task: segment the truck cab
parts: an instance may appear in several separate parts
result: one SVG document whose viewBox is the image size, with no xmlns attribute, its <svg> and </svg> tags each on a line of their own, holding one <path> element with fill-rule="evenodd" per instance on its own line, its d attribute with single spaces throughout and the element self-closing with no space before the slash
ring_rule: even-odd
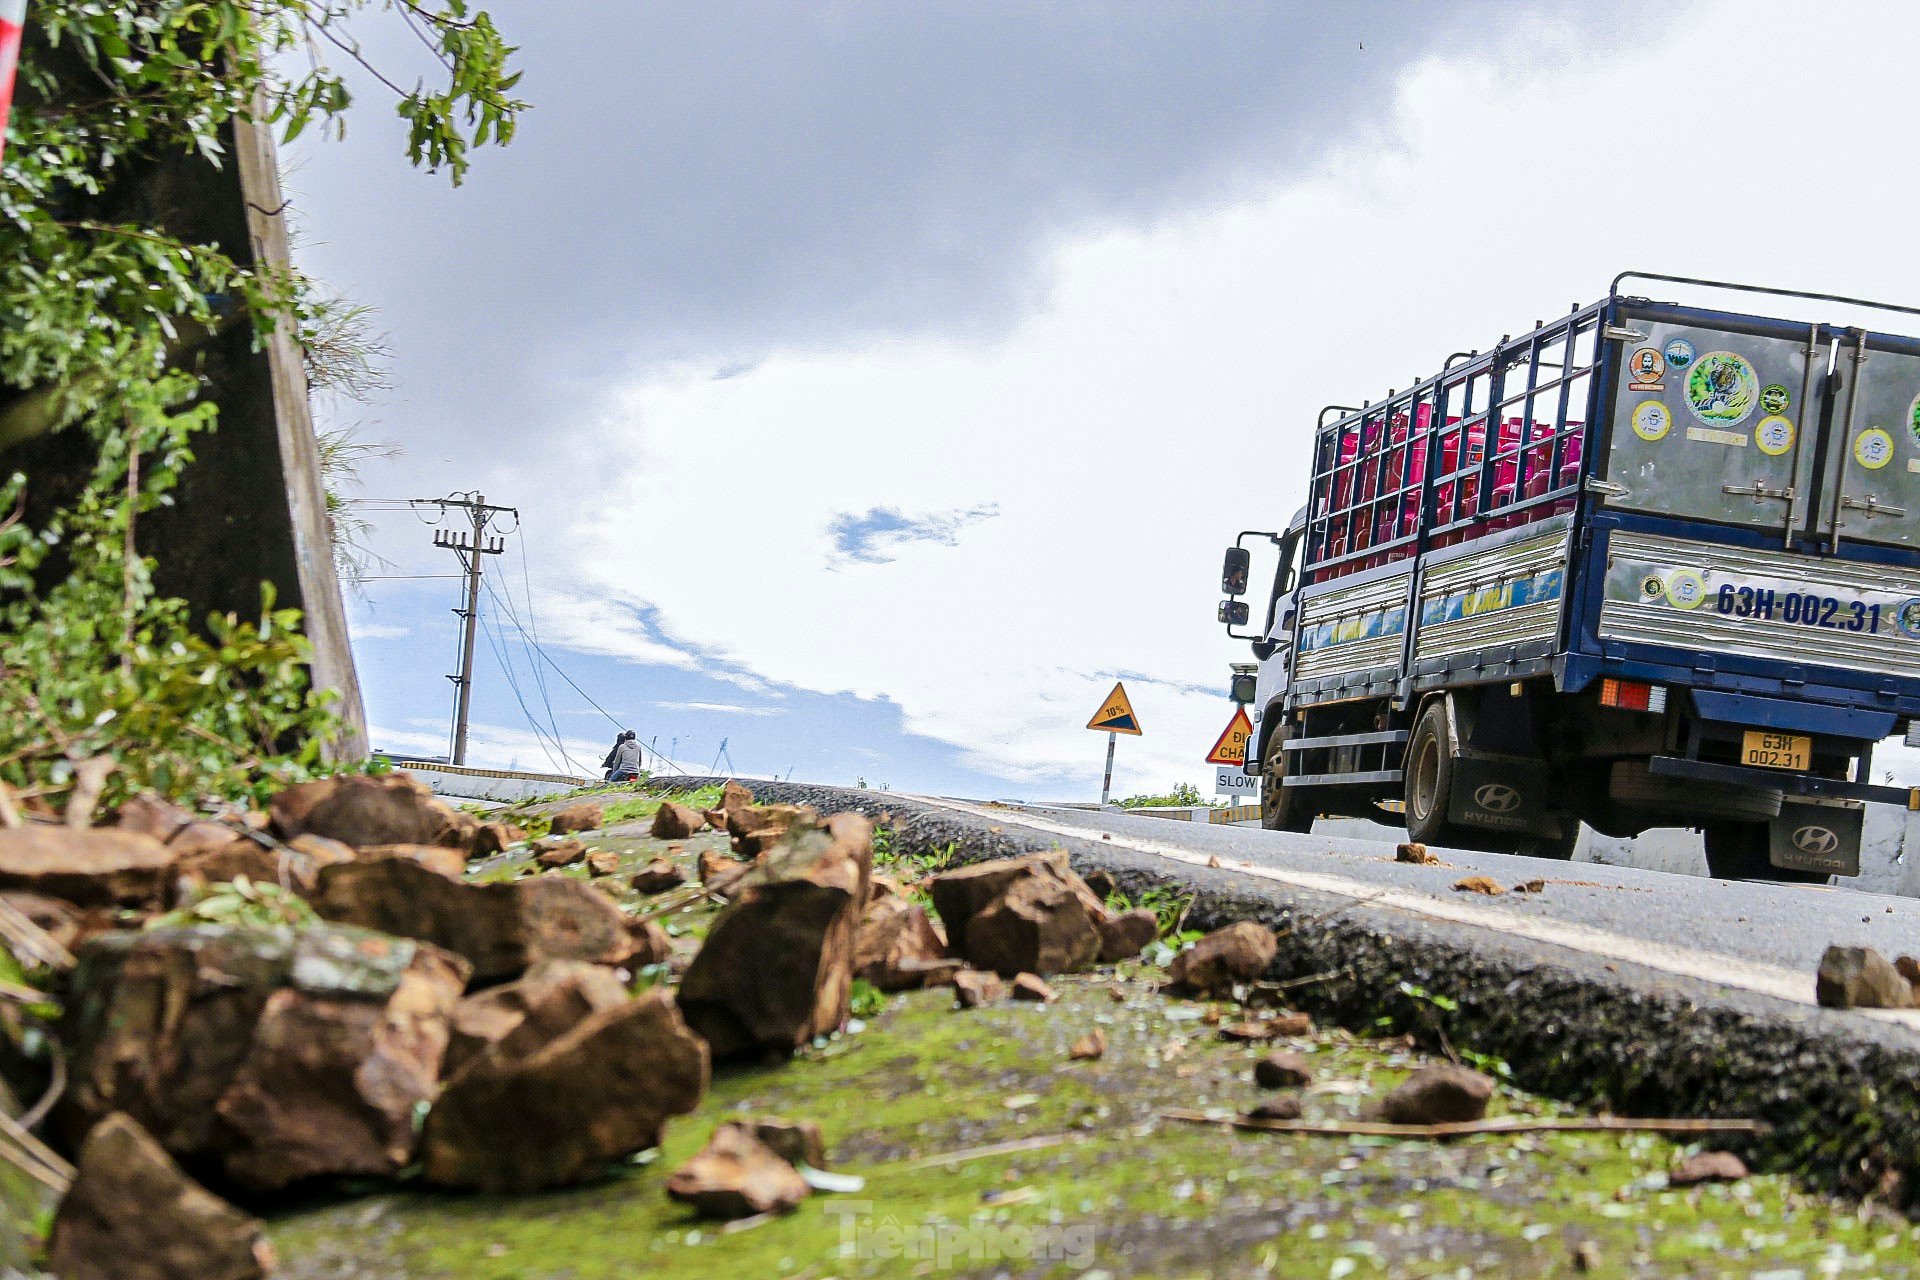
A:
<svg viewBox="0 0 1920 1280">
<path fill-rule="evenodd" d="M 1392 819 L 1422 841 L 1566 858 L 1583 824 L 1623 837 L 1660 825 L 1701 828 L 1714 875 L 1812 880 L 1856 873 L 1864 802 L 1920 805 L 1916 793 L 1869 782 L 1873 745 L 1920 718 L 1920 339 L 1623 294 L 1625 279 L 1751 295 L 1767 290 L 1658 276 L 1621 276 L 1606 298 L 1481 352 L 1456 353 L 1435 376 L 1355 409 L 1329 408 L 1314 431 L 1308 504 L 1281 532 L 1245 531 L 1226 556 L 1220 617 L 1259 659 L 1247 771 L 1261 773 L 1263 824 L 1302 831 L 1322 813 Z M 1279 563 L 1257 625 L 1246 600 L 1249 545 L 1268 542 Z M 1857 300 L 1794 294 L 1798 300 L 1866 307 Z"/>
</svg>

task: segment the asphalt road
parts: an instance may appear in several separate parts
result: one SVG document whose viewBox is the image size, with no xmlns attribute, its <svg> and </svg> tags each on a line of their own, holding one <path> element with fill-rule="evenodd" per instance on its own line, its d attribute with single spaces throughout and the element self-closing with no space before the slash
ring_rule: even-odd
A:
<svg viewBox="0 0 1920 1280">
<path fill-rule="evenodd" d="M 1874 946 L 1890 959 L 1902 953 L 1920 954 L 1920 901 L 1835 887 L 1742 882 L 1591 863 L 1571 863 L 1435 847 L 1443 867 L 1397 863 L 1393 845 L 1320 834 L 1302 835 L 1075 809 L 986 807 L 954 800 L 932 803 L 1029 827 L 1041 834 L 1092 839 L 1178 864 L 1208 866 L 1216 858 L 1221 872 L 1246 877 L 1250 889 L 1285 886 L 1369 900 L 1367 906 L 1507 934 L 1518 940 L 1555 946 L 1800 1003 L 1813 1003 L 1813 977 L 1822 952 L 1831 943 Z M 1510 891 L 1492 898 L 1453 889 L 1458 880 L 1477 875 L 1488 876 Z M 1547 882 L 1539 893 L 1513 892 L 1513 887 L 1536 878 Z M 1874 1014 L 1920 1026 L 1920 1014 Z"/>
</svg>

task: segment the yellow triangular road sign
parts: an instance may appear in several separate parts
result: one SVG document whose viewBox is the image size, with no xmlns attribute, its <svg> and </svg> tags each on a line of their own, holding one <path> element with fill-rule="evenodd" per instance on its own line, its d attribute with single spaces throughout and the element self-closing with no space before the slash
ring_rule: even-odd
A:
<svg viewBox="0 0 1920 1280">
<path fill-rule="evenodd" d="M 1122 683 L 1117 682 L 1112 691 L 1103 702 L 1099 710 L 1087 724 L 1088 729 L 1139 736 L 1143 733 Z"/>
<path fill-rule="evenodd" d="M 1234 716 L 1206 757 L 1206 762 L 1225 765 L 1243 765 L 1246 757 L 1246 746 L 1252 735 L 1252 726 L 1244 706 L 1236 706 Z"/>
</svg>

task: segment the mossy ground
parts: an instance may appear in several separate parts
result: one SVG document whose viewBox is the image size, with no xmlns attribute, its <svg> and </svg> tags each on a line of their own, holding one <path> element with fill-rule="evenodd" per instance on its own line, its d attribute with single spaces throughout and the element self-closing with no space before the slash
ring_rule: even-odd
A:
<svg viewBox="0 0 1920 1280">
<path fill-rule="evenodd" d="M 1211 1019 L 1235 1011 L 1158 994 L 1159 971 L 1137 964 L 1056 981 L 1057 1003 L 956 1011 L 948 990 L 893 995 L 875 1017 L 787 1062 L 722 1067 L 700 1112 L 672 1123 L 661 1150 L 589 1187 L 531 1197 L 495 1198 L 399 1191 L 281 1216 L 272 1226 L 289 1276 L 317 1280 L 599 1280 L 635 1276 L 1337 1276 L 1544 1275 L 1572 1273 L 1575 1250 L 1589 1245 L 1596 1275 L 1912 1275 L 1920 1268 L 1920 1233 L 1902 1218 L 1800 1192 L 1780 1176 L 1681 1190 L 1667 1188 L 1666 1171 L 1693 1149 L 1647 1135 L 1556 1134 L 1429 1142 L 1252 1134 L 1170 1121 L 1159 1113 L 1174 1107 L 1233 1114 L 1259 1101 L 1251 1064 L 1267 1050 L 1223 1041 Z M 717 1121 L 742 1114 L 814 1119 L 826 1130 L 833 1169 L 866 1179 L 859 1193 L 815 1196 L 792 1215 L 735 1229 L 698 1219 L 663 1195 L 665 1174 L 698 1150 Z M 1321 1031 L 1290 1043 L 1310 1057 L 1317 1079 L 1305 1096 L 1308 1118 L 1347 1119 L 1424 1060 L 1404 1044 Z M 590 836 L 589 843 L 621 851 L 624 871 L 668 850 L 632 826 Z M 1503 1088 L 1495 1114 L 1571 1115 L 1558 1105 Z M 666 917 L 686 949 L 696 945 L 713 908 L 699 905 Z M 1068 1045 L 1098 1027 L 1110 1042 L 1098 1062 L 1070 1062 Z M 725 840 L 711 833 L 677 843 L 684 864 Z M 476 869 L 487 876 L 523 874 L 524 854 Z M 641 909 L 621 877 L 596 881 Z M 984 1153 L 980 1149 L 1025 1141 L 1029 1149 Z"/>
</svg>

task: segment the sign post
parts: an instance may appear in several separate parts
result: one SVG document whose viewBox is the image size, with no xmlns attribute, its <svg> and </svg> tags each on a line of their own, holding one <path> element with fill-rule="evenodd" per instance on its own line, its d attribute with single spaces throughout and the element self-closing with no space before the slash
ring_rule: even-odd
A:
<svg viewBox="0 0 1920 1280">
<path fill-rule="evenodd" d="M 1109 800 L 1117 736 L 1122 733 L 1141 737 L 1142 731 L 1122 683 L 1117 683 L 1087 725 L 1088 729 L 1106 731 L 1108 735 L 1105 775 L 1103 781 L 1101 803 L 1104 807 Z"/>
<path fill-rule="evenodd" d="M 0 0 L 0 155 L 4 154 L 5 136 L 25 18 L 26 0 Z"/>
</svg>

